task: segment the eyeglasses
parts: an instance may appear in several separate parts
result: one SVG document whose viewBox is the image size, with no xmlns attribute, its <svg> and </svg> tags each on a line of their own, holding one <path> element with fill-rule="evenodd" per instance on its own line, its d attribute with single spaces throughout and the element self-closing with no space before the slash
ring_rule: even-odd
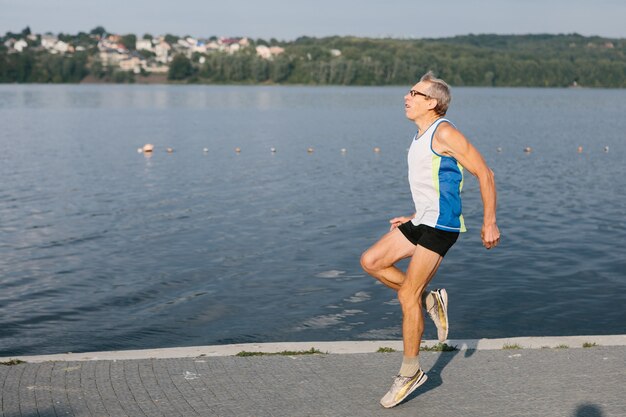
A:
<svg viewBox="0 0 626 417">
<path fill-rule="evenodd" d="M 410 97 L 414 97 L 418 95 L 422 96 L 428 99 L 432 98 L 428 95 L 423 93 L 416 90 L 410 90 L 409 93 L 412 96 Z"/>
</svg>

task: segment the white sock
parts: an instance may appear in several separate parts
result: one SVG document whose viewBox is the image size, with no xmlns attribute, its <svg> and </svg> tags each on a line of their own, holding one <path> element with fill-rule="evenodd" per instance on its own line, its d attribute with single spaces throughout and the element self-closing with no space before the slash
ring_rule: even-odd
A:
<svg viewBox="0 0 626 417">
<path fill-rule="evenodd" d="M 420 368 L 419 357 L 408 357 L 404 356 L 403 359 L 402 365 L 400 369 L 399 374 L 404 377 L 412 377 L 417 374 Z"/>
</svg>

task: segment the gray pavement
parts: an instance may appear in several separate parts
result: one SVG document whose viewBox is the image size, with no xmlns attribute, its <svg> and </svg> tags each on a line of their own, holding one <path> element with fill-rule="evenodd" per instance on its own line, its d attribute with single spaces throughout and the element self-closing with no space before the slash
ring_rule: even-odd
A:
<svg viewBox="0 0 626 417">
<path fill-rule="evenodd" d="M 195 357 L 36 362 L 10 366 L 0 366 L 0 415 L 4 417 L 107 416 L 185 417 L 190 416 L 453 416 L 549 416 L 593 417 L 626 416 L 626 346 L 597 346 L 589 348 L 567 348 L 476 350 L 472 349 L 449 352 L 421 352 L 421 362 L 429 377 L 428 381 L 403 403 L 391 410 L 385 410 L 377 403 L 389 387 L 401 361 L 402 353 L 367 353 L 240 357 L 230 356 L 207 356 Z"/>
</svg>

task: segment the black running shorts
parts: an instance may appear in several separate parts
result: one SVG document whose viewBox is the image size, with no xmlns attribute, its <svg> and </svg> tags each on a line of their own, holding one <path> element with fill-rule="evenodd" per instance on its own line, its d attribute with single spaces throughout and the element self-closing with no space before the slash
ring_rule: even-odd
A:
<svg viewBox="0 0 626 417">
<path fill-rule="evenodd" d="M 437 253 L 443 257 L 447 252 L 451 248 L 458 238 L 460 232 L 452 232 L 440 230 L 423 224 L 416 226 L 410 221 L 409 221 L 397 227 L 412 244 L 424 247 Z"/>
</svg>

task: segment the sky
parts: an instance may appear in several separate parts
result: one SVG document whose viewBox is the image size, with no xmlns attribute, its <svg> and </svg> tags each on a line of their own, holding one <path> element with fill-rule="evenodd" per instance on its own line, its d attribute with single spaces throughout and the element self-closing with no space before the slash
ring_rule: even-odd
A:
<svg viewBox="0 0 626 417">
<path fill-rule="evenodd" d="M 69 33 L 88 32 L 97 26 L 103 26 L 109 33 L 142 35 L 148 33 L 155 35 L 170 33 L 178 36 L 189 35 L 197 37 L 224 36 L 243 36 L 266 39 L 293 40 L 301 36 L 323 37 L 336 35 L 345 36 L 412 38 L 437 38 L 471 34 L 501 34 L 576 33 L 587 36 L 595 35 L 612 38 L 626 38 L 626 0 L 453 0 L 441 1 L 403 0 L 232 0 L 228 1 L 202 0 L 167 1 L 157 0 L 101 0 L 96 2 L 85 0 L 0 0 L 0 34 L 4 35 L 7 31 L 18 32 L 28 26 L 33 33 Z"/>
</svg>

